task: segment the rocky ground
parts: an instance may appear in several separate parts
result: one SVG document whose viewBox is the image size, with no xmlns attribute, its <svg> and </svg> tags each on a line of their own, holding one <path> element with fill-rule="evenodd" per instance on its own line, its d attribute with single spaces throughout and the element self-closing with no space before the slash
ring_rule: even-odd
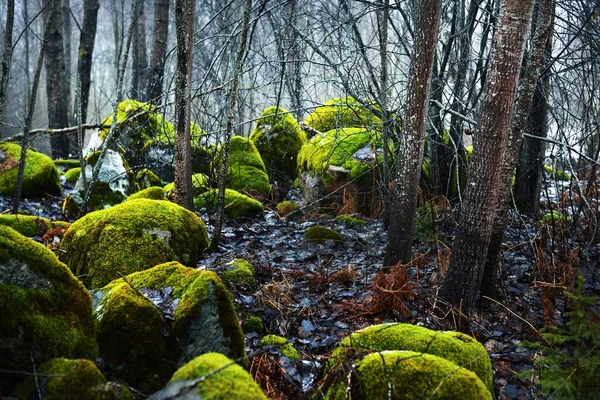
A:
<svg viewBox="0 0 600 400">
<path fill-rule="evenodd" d="M 525 340 L 539 340 L 538 330 L 545 325 L 536 260 L 537 254 L 535 238 L 540 236 L 536 224 L 517 215 L 511 215 L 511 224 L 506 233 L 504 268 L 502 272 L 501 297 L 496 300 L 484 300 L 480 311 L 468 323 L 462 322 L 437 298 L 436 293 L 448 263 L 454 222 L 451 214 L 437 216 L 436 229 L 422 229 L 416 242 L 415 260 L 410 266 L 393 270 L 386 278 L 379 274 L 387 237 L 380 220 L 369 220 L 365 226 L 344 226 L 327 217 L 302 215 L 282 219 L 273 211 L 267 210 L 262 218 L 241 224 L 229 221 L 224 228 L 222 243 L 217 252 L 204 254 L 197 268 L 212 270 L 214 265 L 222 265 L 234 258 L 247 258 L 257 269 L 258 286 L 237 285 L 230 288 L 238 304 L 241 322 L 251 315 L 262 317 L 267 332 L 285 336 L 302 354 L 302 362 L 292 362 L 275 354 L 261 352 L 259 343 L 263 333 L 246 333 L 247 351 L 254 355 L 250 370 L 271 398 L 302 398 L 314 395 L 322 365 L 337 343 L 354 330 L 381 322 L 402 321 L 437 329 L 460 329 L 473 335 L 488 350 L 493 364 L 495 389 L 498 399 L 531 399 L 541 397 L 535 376 L 526 378 L 521 372 L 532 370 L 536 352 L 522 345 Z M 40 201 L 22 201 L 20 208 L 32 214 L 55 219 L 65 219 L 61 214 L 61 198 L 51 198 Z M 336 229 L 343 235 L 344 243 L 327 242 L 323 245 L 307 243 L 303 236 L 305 229 L 318 224 Z M 584 260 L 579 263 L 580 272 L 588 278 L 586 289 L 589 293 L 600 293 L 596 266 Z M 551 317 L 557 325 L 563 324 L 564 302 L 559 299 Z M 10 212 L 10 199 L 0 197 L 0 212 Z M 203 217 L 211 234 L 213 216 L 203 213 Z M 588 256 L 589 260 L 599 259 L 597 246 Z"/>
</svg>

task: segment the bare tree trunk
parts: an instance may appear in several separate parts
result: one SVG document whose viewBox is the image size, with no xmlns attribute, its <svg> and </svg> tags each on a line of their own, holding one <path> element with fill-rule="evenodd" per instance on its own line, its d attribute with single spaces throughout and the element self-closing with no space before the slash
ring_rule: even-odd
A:
<svg viewBox="0 0 600 400">
<path fill-rule="evenodd" d="M 421 0 L 419 7 L 419 17 L 418 28 L 415 34 L 414 50 L 409 73 L 408 94 L 403 119 L 404 123 L 403 132 L 400 138 L 400 146 L 395 162 L 396 175 L 395 176 L 390 221 L 389 237 L 384 262 L 384 267 L 394 265 L 401 261 L 408 262 L 411 257 L 413 234 L 413 225 L 416 212 L 417 198 L 423 153 L 425 126 L 428 113 L 428 99 L 431 82 L 431 73 L 439 31 L 441 10 L 441 0 Z"/>
<path fill-rule="evenodd" d="M 387 228 L 390 219 L 391 203 L 389 184 L 392 181 L 390 167 L 390 154 L 387 144 L 392 136 L 393 130 L 391 116 L 389 110 L 388 85 L 389 87 L 388 62 L 388 33 L 389 11 L 389 0 L 380 0 L 381 5 L 381 9 L 377 14 L 377 20 L 379 39 L 380 69 L 379 80 L 380 93 L 379 94 L 379 102 L 382 112 L 382 139 L 384 144 L 382 154 L 383 159 L 382 172 L 382 184 L 379 186 L 383 201 L 384 219 L 384 224 Z"/>
<path fill-rule="evenodd" d="M 496 295 L 500 263 L 502 258 L 501 247 L 508 216 L 508 209 L 510 204 L 512 181 L 522 144 L 524 131 L 526 131 L 532 107 L 532 102 L 543 63 L 546 46 L 552 30 L 552 21 L 554 9 L 554 0 L 541 0 L 537 12 L 537 24 L 529 59 L 521 81 L 521 87 L 508 140 L 507 149 L 501 171 L 499 197 L 490 240 L 482 284 L 482 294 L 492 297 Z"/>
<path fill-rule="evenodd" d="M 3 57 L 1 65 L 0 88 L 0 138 L 2 138 L 4 129 L 3 120 L 5 101 L 7 87 L 11 63 L 12 62 L 13 44 L 12 39 L 14 20 L 14 15 L 15 5 L 14 0 L 8 0 L 7 5 L 7 10 L 5 30 L 4 47 Z"/>
<path fill-rule="evenodd" d="M 135 32 L 133 42 L 132 67 L 132 78 L 130 98 L 146 101 L 145 88 L 146 90 L 146 77 L 148 65 L 146 51 L 145 19 L 144 6 L 143 2 L 137 15 L 134 16 L 135 22 Z"/>
<path fill-rule="evenodd" d="M 441 296 L 451 304 L 460 307 L 467 316 L 471 314 L 478 298 L 494 220 L 498 206 L 501 183 L 500 178 L 506 151 L 519 73 L 533 8 L 534 0 L 505 0 L 501 13 L 499 25 L 496 31 L 492 56 L 491 71 L 480 112 L 481 117 L 474 136 L 474 151 L 469 173 L 466 195 L 463 202 L 452 256 L 447 276 L 440 290 Z"/>
<path fill-rule="evenodd" d="M 175 7 L 177 46 L 177 72 L 175 92 L 175 127 L 176 131 L 175 150 L 175 165 L 174 176 L 175 180 L 174 199 L 177 204 L 193 211 L 192 169 L 191 154 L 190 118 L 191 110 L 191 90 L 193 55 L 194 14 L 195 0 L 176 0 Z"/>
<path fill-rule="evenodd" d="M 50 128 L 63 128 L 69 126 L 69 110 L 64 88 L 67 83 L 65 61 L 62 56 L 64 51 L 63 42 L 63 37 L 61 29 L 62 18 L 60 8 L 61 0 L 49 0 L 50 4 L 44 9 L 44 14 L 50 29 L 48 39 L 45 58 L 46 82 L 47 103 L 48 123 Z M 52 136 L 51 141 L 52 155 L 54 159 L 65 158 L 69 157 L 69 141 L 67 137 L 63 136 Z"/>
<path fill-rule="evenodd" d="M 64 46 L 63 47 L 63 53 L 65 69 L 63 89 L 63 96 L 67 107 L 68 127 L 74 123 L 73 114 L 70 113 L 71 107 L 71 60 L 71 15 L 70 0 L 62 0 L 61 15 L 62 13 L 62 33 Z"/>
<path fill-rule="evenodd" d="M 154 7 L 153 40 L 148 83 L 146 91 L 147 99 L 155 102 L 159 102 L 162 96 L 163 88 L 164 66 L 167 46 L 168 32 L 169 0 L 154 0 Z"/>
<path fill-rule="evenodd" d="M 84 8 L 83 21 L 81 29 L 78 55 L 77 78 L 80 83 L 80 99 L 75 108 L 81 107 L 79 110 L 80 118 L 77 123 L 86 124 L 91 78 L 92 61 L 97 27 L 97 20 L 99 5 L 98 0 L 84 0 L 83 6 Z"/>
</svg>

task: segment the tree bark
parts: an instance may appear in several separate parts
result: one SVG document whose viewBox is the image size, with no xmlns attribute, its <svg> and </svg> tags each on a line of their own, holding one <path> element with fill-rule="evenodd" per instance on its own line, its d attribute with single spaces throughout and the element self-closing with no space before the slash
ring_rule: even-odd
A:
<svg viewBox="0 0 600 400">
<path fill-rule="evenodd" d="M 151 58 L 149 68 L 149 74 L 148 85 L 146 91 L 147 99 L 158 104 L 162 96 L 163 88 L 164 66 L 167 46 L 168 33 L 169 0 L 154 0 L 154 7 L 153 40 Z"/>
<path fill-rule="evenodd" d="M 12 61 L 12 50 L 13 42 L 12 38 L 14 22 L 14 16 L 15 4 L 14 0 L 8 0 L 7 5 L 7 10 L 5 30 L 3 59 L 1 65 L 0 88 L 0 138 L 2 138 L 4 130 L 3 120 L 5 101 L 7 87 L 11 63 Z"/>
<path fill-rule="evenodd" d="M 451 259 L 447 276 L 440 290 L 440 295 L 452 305 L 462 308 L 462 312 L 468 315 L 472 313 L 478 298 L 495 216 L 500 197 L 502 163 L 504 162 L 518 79 L 525 44 L 531 20 L 534 0 L 505 0 L 501 13 L 493 44 L 491 70 L 480 112 L 481 117 L 474 136 L 474 150 L 467 183 L 467 191 L 463 202 Z"/>
<path fill-rule="evenodd" d="M 148 65 L 146 51 L 145 19 L 144 6 L 143 1 L 139 11 L 139 12 L 135 17 L 135 32 L 133 40 L 132 69 L 132 78 L 130 98 L 142 101 L 146 101 L 145 89 Z"/>
<path fill-rule="evenodd" d="M 98 0 L 84 0 L 83 21 L 81 29 L 80 39 L 78 53 L 78 59 L 77 74 L 81 84 L 80 97 L 80 119 L 79 123 L 86 124 L 90 89 L 92 63 L 97 26 L 99 4 Z M 79 106 L 77 103 L 75 107 Z"/>
<path fill-rule="evenodd" d="M 175 0 L 175 11 L 177 46 L 177 71 L 175 93 L 175 128 L 176 132 L 175 145 L 175 165 L 174 176 L 175 180 L 174 201 L 183 207 L 193 211 L 193 203 L 191 149 L 190 122 L 191 104 L 191 92 L 193 53 L 194 16 L 195 0 Z"/>
<path fill-rule="evenodd" d="M 413 226 L 416 212 L 417 198 L 423 153 L 423 149 L 426 118 L 428 113 L 428 99 L 431 82 L 431 73 L 439 31 L 441 10 L 441 0 L 421 0 L 419 7 L 419 20 L 409 74 L 408 93 L 403 119 L 403 132 L 400 138 L 400 146 L 395 162 L 395 174 L 390 221 L 390 227 L 387 248 L 384 260 L 384 266 L 396 265 L 399 261 L 408 262 L 411 257 L 413 234 Z"/>
<path fill-rule="evenodd" d="M 67 82 L 65 61 L 63 56 L 63 37 L 61 28 L 62 20 L 62 16 L 60 8 L 61 0 L 50 0 L 50 2 L 44 10 L 44 14 L 49 28 L 45 58 L 46 82 L 48 125 L 52 128 L 63 128 L 69 126 L 69 108 L 65 94 L 65 86 Z M 56 136 L 51 138 L 52 155 L 54 159 L 65 158 L 69 157 L 69 141 L 67 137 L 63 136 Z"/>
<path fill-rule="evenodd" d="M 74 114 L 70 114 L 71 106 L 71 30 L 72 32 L 71 23 L 71 13 L 70 0 L 62 0 L 61 12 L 62 18 L 63 52 L 64 62 L 65 68 L 63 90 L 63 97 L 67 107 L 68 119 L 66 124 L 71 125 L 74 123 Z"/>
</svg>

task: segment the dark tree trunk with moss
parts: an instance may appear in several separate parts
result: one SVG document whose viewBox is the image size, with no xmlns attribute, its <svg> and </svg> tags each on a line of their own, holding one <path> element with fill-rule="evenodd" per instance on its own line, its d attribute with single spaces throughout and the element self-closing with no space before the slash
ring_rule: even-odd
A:
<svg viewBox="0 0 600 400">
<path fill-rule="evenodd" d="M 97 27 L 97 20 L 99 5 L 98 0 L 84 0 L 83 21 L 81 28 L 78 56 L 77 74 L 81 85 L 80 95 L 81 109 L 81 124 L 86 123 L 90 89 L 92 61 Z M 76 103 L 75 107 L 79 107 Z"/>
<path fill-rule="evenodd" d="M 63 128 L 69 126 L 69 110 L 70 106 L 67 102 L 68 100 L 65 96 L 67 81 L 65 61 L 63 55 L 62 14 L 60 0 L 51 0 L 44 11 L 45 18 L 50 30 L 49 33 L 45 57 L 46 83 L 48 123 L 50 128 Z M 51 135 L 51 141 L 52 155 L 54 159 L 69 157 L 69 142 L 68 137 L 61 135 Z"/>
<path fill-rule="evenodd" d="M 434 60 L 436 44 L 439 32 L 441 9 L 441 0 L 420 0 L 418 28 L 415 33 L 415 44 L 409 73 L 408 94 L 403 119 L 404 123 L 398 153 L 394 164 L 395 172 L 394 184 L 390 214 L 390 223 L 388 244 L 384 260 L 384 266 L 389 266 L 409 261 L 411 257 L 413 234 L 413 228 L 417 204 L 417 198 L 424 146 L 424 138 L 426 119 L 428 112 L 428 99 L 431 82 L 431 72 Z"/>
<path fill-rule="evenodd" d="M 138 15 L 134 17 L 135 19 L 135 32 L 132 47 L 132 77 L 130 98 L 142 101 L 146 101 L 147 97 L 145 93 L 147 81 L 148 64 L 146 52 L 145 14 L 144 11 L 144 1 L 140 8 Z"/>
<path fill-rule="evenodd" d="M 3 136 L 3 119 L 5 102 L 6 92 L 12 58 L 12 37 L 14 21 L 14 15 L 15 5 L 14 0 L 8 0 L 7 5 L 7 11 L 5 28 L 4 49 L 1 65 L 0 88 L 0 140 Z"/>
<path fill-rule="evenodd" d="M 190 121 L 191 107 L 191 92 L 193 53 L 194 16 L 195 0 L 175 0 L 175 11 L 177 46 L 177 71 L 175 93 L 175 128 L 176 132 L 175 143 L 175 168 L 174 172 L 175 180 L 174 197 L 176 204 L 193 211 L 193 204 L 191 150 Z"/>
<path fill-rule="evenodd" d="M 147 99 L 155 102 L 159 102 L 162 95 L 163 88 L 164 66 L 167 46 L 168 32 L 169 0 L 154 0 L 154 7 L 153 40 L 151 58 L 149 68 L 149 73 L 148 86 L 146 90 Z"/>
<path fill-rule="evenodd" d="M 451 260 L 447 276 L 440 290 L 440 295 L 451 304 L 462 309 L 466 315 L 471 314 L 478 300 L 494 221 L 500 199 L 502 167 L 505 160 L 519 73 L 535 0 L 505 0 L 493 42 L 491 70 L 486 86 L 484 97 L 480 112 L 481 117 L 474 136 L 474 150 L 468 178 L 466 194 L 461 209 L 461 213 Z"/>
</svg>

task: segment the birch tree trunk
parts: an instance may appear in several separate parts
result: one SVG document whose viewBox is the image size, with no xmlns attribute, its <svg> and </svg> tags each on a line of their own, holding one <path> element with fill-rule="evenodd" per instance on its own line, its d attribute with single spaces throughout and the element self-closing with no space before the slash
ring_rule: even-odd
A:
<svg viewBox="0 0 600 400">
<path fill-rule="evenodd" d="M 155 103 L 160 101 L 162 96 L 163 88 L 164 66 L 167 46 L 168 32 L 169 0 L 154 0 L 154 7 L 153 38 L 152 50 L 149 69 L 148 85 L 146 91 L 147 98 Z"/>
<path fill-rule="evenodd" d="M 175 11 L 177 46 L 177 71 L 175 91 L 175 128 L 176 132 L 175 143 L 175 165 L 174 176 L 175 180 L 174 201 L 182 207 L 193 210 L 192 172 L 191 153 L 190 118 L 191 108 L 191 92 L 193 52 L 194 16 L 195 0 L 175 0 Z"/>
<path fill-rule="evenodd" d="M 99 4 L 98 0 L 84 0 L 83 6 L 84 8 L 83 21 L 81 29 L 80 39 L 78 51 L 78 56 L 77 75 L 81 86 L 80 91 L 80 104 L 76 104 L 75 107 L 80 107 L 80 119 L 78 123 L 85 124 L 87 120 L 87 115 L 91 78 L 91 71 L 95 40 L 96 35 Z"/>
<path fill-rule="evenodd" d="M 415 33 L 414 51 L 409 73 L 408 94 L 403 119 L 404 123 L 398 153 L 394 164 L 395 174 L 392 203 L 390 213 L 390 225 L 388 242 L 383 266 L 390 266 L 402 262 L 408 262 L 411 257 L 413 234 L 413 227 L 416 211 L 419 182 L 423 156 L 425 125 L 428 112 L 428 99 L 431 80 L 431 73 L 439 31 L 441 10 L 441 0 L 421 0 L 419 6 L 419 16 L 418 27 Z"/>
<path fill-rule="evenodd" d="M 13 42 L 12 37 L 14 21 L 14 16 L 15 4 L 14 0 L 8 0 L 7 5 L 7 10 L 5 30 L 3 59 L 1 65 L 0 88 L 0 138 L 2 138 L 4 129 L 3 120 L 5 102 L 6 92 L 12 58 L 12 50 Z"/>
<path fill-rule="evenodd" d="M 474 135 L 474 147 L 465 196 L 463 203 L 447 277 L 440 289 L 440 295 L 452 305 L 462 308 L 462 312 L 467 315 L 471 314 L 478 299 L 494 221 L 500 199 L 501 177 L 502 167 L 505 157 L 519 73 L 532 14 L 534 0 L 505 0 L 502 8 L 498 27 L 495 33 L 492 54 L 491 72 L 487 82 L 480 113 L 480 120 Z"/>
</svg>

